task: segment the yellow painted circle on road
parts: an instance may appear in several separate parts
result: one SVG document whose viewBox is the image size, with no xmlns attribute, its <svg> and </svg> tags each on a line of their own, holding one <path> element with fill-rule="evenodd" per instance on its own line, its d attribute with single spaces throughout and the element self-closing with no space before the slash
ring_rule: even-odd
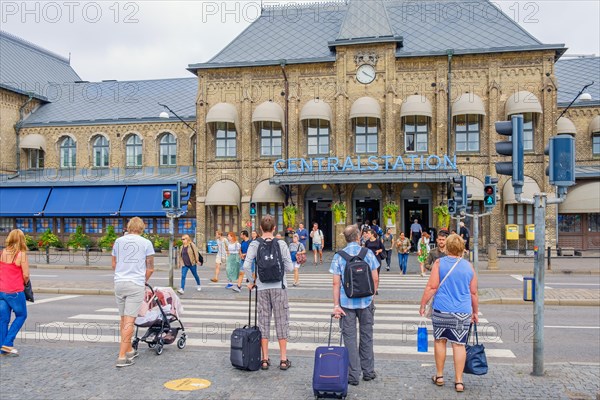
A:
<svg viewBox="0 0 600 400">
<path fill-rule="evenodd" d="M 165 383 L 164 386 L 168 389 L 179 391 L 191 391 L 205 389 L 211 386 L 211 382 L 207 380 L 203 379 L 195 378 L 185 378 L 183 379 L 173 380 Z"/>
</svg>

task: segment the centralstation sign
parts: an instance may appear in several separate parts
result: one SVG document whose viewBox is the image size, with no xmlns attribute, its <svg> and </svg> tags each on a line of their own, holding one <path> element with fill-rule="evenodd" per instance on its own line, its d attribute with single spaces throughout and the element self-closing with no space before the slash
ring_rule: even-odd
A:
<svg viewBox="0 0 600 400">
<path fill-rule="evenodd" d="M 274 162 L 273 166 L 275 175 L 285 175 L 315 173 L 326 173 L 333 174 L 338 173 L 361 172 L 390 172 L 395 171 L 399 172 L 404 171 L 408 172 L 417 171 L 457 171 L 457 166 L 456 155 L 451 157 L 447 155 L 429 155 L 408 154 L 396 156 L 389 155 L 353 156 L 347 156 L 346 158 L 330 157 L 319 157 L 301 158 L 279 159 Z"/>
</svg>

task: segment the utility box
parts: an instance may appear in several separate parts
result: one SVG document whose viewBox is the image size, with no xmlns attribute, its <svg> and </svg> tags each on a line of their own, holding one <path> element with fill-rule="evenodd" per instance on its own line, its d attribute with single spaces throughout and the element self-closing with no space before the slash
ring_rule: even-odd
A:
<svg viewBox="0 0 600 400">
<path fill-rule="evenodd" d="M 523 300 L 526 301 L 535 301 L 535 281 L 533 277 L 524 277 L 523 280 Z"/>
<path fill-rule="evenodd" d="M 216 240 L 211 240 L 207 242 L 207 253 L 212 254 L 214 254 L 218 252 L 218 244 Z"/>
<path fill-rule="evenodd" d="M 511 256 L 518 256 L 519 252 L 519 226 L 515 224 L 507 224 L 505 227 L 505 254 Z"/>
<path fill-rule="evenodd" d="M 506 230 L 506 240 L 514 240 L 518 241 L 519 239 L 519 234 L 518 225 L 514 224 L 507 224 L 505 228 Z"/>
</svg>

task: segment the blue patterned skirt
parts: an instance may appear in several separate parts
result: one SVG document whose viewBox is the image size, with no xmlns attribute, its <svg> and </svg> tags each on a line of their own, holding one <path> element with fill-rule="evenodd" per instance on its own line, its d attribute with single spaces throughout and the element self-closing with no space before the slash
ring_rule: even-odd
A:
<svg viewBox="0 0 600 400">
<path fill-rule="evenodd" d="M 462 344 L 466 344 L 469 328 L 471 323 L 472 313 L 458 313 L 444 312 L 434 309 L 432 316 L 434 339 L 446 339 L 453 343 Z"/>
</svg>

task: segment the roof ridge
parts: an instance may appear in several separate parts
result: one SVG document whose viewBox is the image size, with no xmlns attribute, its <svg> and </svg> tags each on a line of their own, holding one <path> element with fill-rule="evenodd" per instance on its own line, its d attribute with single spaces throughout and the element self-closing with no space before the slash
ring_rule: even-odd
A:
<svg viewBox="0 0 600 400">
<path fill-rule="evenodd" d="M 298 9 L 313 8 L 315 5 L 321 7 L 326 6 L 331 4 L 335 4 L 348 5 L 348 0 L 334 0 L 322 1 L 314 0 L 301 3 L 297 3 L 279 4 L 280 3 L 272 4 L 262 5 L 260 10 L 281 10 L 293 8 Z M 262 11 L 261 14 L 262 17 Z"/>
<path fill-rule="evenodd" d="M 539 44 L 541 45 L 545 44 L 535 37 L 530 33 L 523 27 L 509 16 L 499 7 L 495 3 L 490 0 L 482 0 L 482 1 L 487 3 L 491 6 L 497 9 L 501 16 L 505 18 L 509 21 L 521 31 L 529 37 L 534 40 Z"/>
<path fill-rule="evenodd" d="M 65 63 L 70 66 L 70 60 L 67 58 L 33 43 L 26 40 L 8 32 L 0 30 L 0 37 L 5 37 L 21 45 L 29 48 L 36 51 Z"/>
</svg>

